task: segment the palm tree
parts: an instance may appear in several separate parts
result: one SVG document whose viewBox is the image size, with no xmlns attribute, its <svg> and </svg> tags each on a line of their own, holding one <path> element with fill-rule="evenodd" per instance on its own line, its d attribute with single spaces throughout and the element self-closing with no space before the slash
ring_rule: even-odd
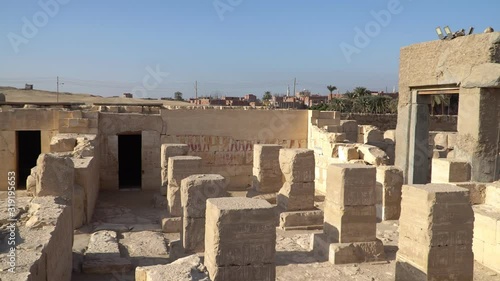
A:
<svg viewBox="0 0 500 281">
<path fill-rule="evenodd" d="M 355 97 L 359 97 L 371 95 L 371 92 L 364 87 L 356 87 L 353 91 L 353 93 Z"/>
<path fill-rule="evenodd" d="M 272 95 L 270 91 L 266 91 L 263 96 L 262 100 L 270 100 L 272 99 Z"/>
<path fill-rule="evenodd" d="M 330 94 L 333 94 L 333 90 L 334 92 L 337 88 L 337 87 L 332 85 L 328 85 L 327 88 L 330 92 Z"/>
</svg>

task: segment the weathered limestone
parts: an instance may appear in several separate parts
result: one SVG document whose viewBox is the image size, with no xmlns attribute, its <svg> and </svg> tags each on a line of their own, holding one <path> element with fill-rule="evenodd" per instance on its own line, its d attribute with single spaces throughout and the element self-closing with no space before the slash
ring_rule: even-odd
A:
<svg viewBox="0 0 500 281">
<path fill-rule="evenodd" d="M 314 154 L 313 150 L 303 149 L 281 149 L 279 157 L 280 167 L 285 179 L 285 182 L 279 192 L 277 199 L 277 204 L 282 210 L 289 211 L 311 210 L 314 206 L 314 187 L 315 167 Z"/>
<path fill-rule="evenodd" d="M 470 181 L 471 177 L 471 168 L 470 164 L 464 161 L 457 160 L 453 159 L 433 158 L 432 161 L 432 168 L 431 183 L 444 183 L 465 182 Z"/>
<path fill-rule="evenodd" d="M 375 146 L 366 144 L 362 144 L 357 146 L 359 155 L 361 159 L 370 164 L 375 166 L 386 165 L 388 164 L 389 160 L 389 158 L 385 152 L 381 149 Z"/>
<path fill-rule="evenodd" d="M 171 217 L 179 217 L 182 215 L 181 196 L 180 190 L 181 186 L 181 181 L 185 178 L 194 174 L 199 174 L 201 171 L 201 158 L 194 156 L 177 156 L 173 157 L 168 157 L 168 187 L 167 194 L 168 208 Z"/>
<path fill-rule="evenodd" d="M 113 231 L 103 230 L 95 232 L 91 235 L 88 247 L 85 253 L 84 261 L 82 267 L 83 273 L 97 273 L 102 274 L 123 271 L 128 271 L 132 269 L 131 262 L 127 259 L 121 257 L 120 254 L 117 238 L 117 234 Z"/>
<path fill-rule="evenodd" d="M 500 259 L 498 258 L 500 255 L 500 183 L 496 182 L 487 185 L 485 192 L 485 204 L 475 205 L 473 206 L 474 216 L 474 228 L 473 245 L 474 259 L 485 266 L 499 273 L 500 273 Z"/>
<path fill-rule="evenodd" d="M 280 168 L 279 156 L 282 145 L 260 144 L 255 144 L 253 152 L 253 187 L 257 192 L 264 193 L 274 193 L 278 192 L 283 184 L 282 175 Z"/>
<path fill-rule="evenodd" d="M 168 176 L 168 158 L 176 156 L 187 156 L 189 148 L 187 144 L 161 144 L 161 178 L 160 194 L 165 196 L 167 192 Z"/>
<path fill-rule="evenodd" d="M 400 219 L 399 248 L 396 265 L 396 280 L 410 281 L 415 280 L 473 280 L 473 264 L 472 241 L 474 222 L 474 215 L 469 202 L 469 195 L 467 190 L 450 184 L 429 184 L 425 185 L 403 185 L 402 207 Z"/>
<path fill-rule="evenodd" d="M 7 281 L 57 280 L 66 281 L 71 281 L 73 235 L 71 210 L 66 201 L 59 197 L 46 196 L 34 198 L 23 196 L 17 192 L 16 205 L 18 209 L 13 212 L 20 217 L 16 227 L 15 263 L 15 273 L 9 272 L 12 254 L 8 249 L 14 245 L 8 245 L 9 221 L 10 215 L 6 207 L 0 211 L 0 224 L 2 224 L 2 249 L 0 256 L 2 263 L 2 269 L 0 273 L 0 279 Z M 7 198 L 0 200 L 0 204 L 8 206 Z"/>
<path fill-rule="evenodd" d="M 327 191 L 325 201 L 324 233 L 318 234 L 313 234 L 311 243 L 312 249 L 318 259 L 327 259 L 333 264 L 353 263 L 381 260 L 385 258 L 382 242 L 376 238 L 375 180 L 376 176 L 376 168 L 358 164 L 334 164 L 329 166 Z"/>
<path fill-rule="evenodd" d="M 309 211 L 301 211 L 283 212 L 280 214 L 280 218 L 279 227 L 284 230 L 305 230 L 322 229 L 323 227 L 324 214 L 322 210 L 313 210 Z"/>
<path fill-rule="evenodd" d="M 74 181 L 74 165 L 70 158 L 66 157 L 60 157 L 53 154 L 41 154 L 38 159 L 37 162 L 36 196 L 63 196 L 69 199 L 72 197 Z"/>
<path fill-rule="evenodd" d="M 469 190 L 470 200 L 471 205 L 485 204 L 487 184 L 483 183 L 471 182 L 464 182 L 462 183 L 452 183 L 460 187 L 465 188 Z M 500 202 L 499 205 L 500 207 Z"/>
<path fill-rule="evenodd" d="M 384 132 L 380 131 L 376 126 L 368 125 L 358 125 L 358 137 L 357 142 L 360 143 L 365 144 L 383 142 L 384 140 Z"/>
<path fill-rule="evenodd" d="M 187 257 L 181 258 L 167 265 L 155 265 L 151 266 L 137 267 L 135 271 L 135 281 L 163 281 L 167 280 L 174 281 L 210 281 L 198 255 L 192 255 Z"/>
<path fill-rule="evenodd" d="M 210 198 L 215 198 L 222 197 L 227 195 L 225 178 L 220 175 L 212 174 L 205 174 L 201 175 L 193 175 L 186 178 L 181 181 L 181 198 L 183 210 L 181 237 L 185 253 L 194 252 L 204 252 L 206 200 Z"/>
<path fill-rule="evenodd" d="M 72 134 L 59 134 L 55 136 L 51 139 L 50 146 L 50 152 L 72 152 L 75 147 L 77 142 L 76 137 L 76 135 Z"/>
<path fill-rule="evenodd" d="M 346 140 L 348 140 L 351 142 L 357 142 L 358 136 L 358 125 L 357 121 L 353 120 L 341 120 L 340 123 L 340 127 L 341 125 L 342 129 L 346 136 Z"/>
<path fill-rule="evenodd" d="M 120 243 L 127 251 L 127 257 L 129 257 L 133 266 L 145 266 L 159 264 L 164 264 L 168 262 L 168 250 L 166 240 L 163 233 L 149 230 L 137 231 L 134 227 L 134 232 L 126 232 L 122 233 L 123 238 L 120 238 Z"/>
<path fill-rule="evenodd" d="M 357 160 L 359 159 L 359 155 L 358 151 L 356 147 L 346 146 L 340 146 L 338 149 L 338 157 L 341 161 L 346 162 L 348 162 L 352 160 Z"/>
<path fill-rule="evenodd" d="M 395 220 L 399 219 L 401 208 L 401 196 L 403 181 L 403 174 L 401 170 L 393 166 L 378 166 L 376 174 L 376 202 L 377 218 L 383 221 L 386 220 Z"/>
<path fill-rule="evenodd" d="M 231 280 L 249 281 L 258 280 L 266 281 L 275 280 L 276 276 L 275 254 L 276 236 L 274 213 L 272 206 L 266 201 L 247 198 L 216 198 L 218 199 L 207 199 L 205 245 L 205 265 L 212 281 Z"/>
</svg>

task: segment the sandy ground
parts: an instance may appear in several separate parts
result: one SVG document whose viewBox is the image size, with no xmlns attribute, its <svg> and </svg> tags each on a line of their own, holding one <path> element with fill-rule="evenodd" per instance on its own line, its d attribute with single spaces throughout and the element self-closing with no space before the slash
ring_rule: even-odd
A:
<svg viewBox="0 0 500 281">
<path fill-rule="evenodd" d="M 153 100 L 133 99 L 118 97 L 105 97 L 88 94 L 78 94 L 68 93 L 59 93 L 59 102 L 77 102 L 90 104 L 95 103 L 131 103 L 129 104 L 138 103 L 162 103 L 168 106 L 186 106 L 190 105 L 189 103 L 180 101 Z M 36 90 L 31 90 L 27 91 L 22 89 L 18 89 L 10 87 L 0 87 L 0 93 L 3 93 L 6 97 L 6 102 L 57 102 L 57 93 L 48 91 Z"/>
<path fill-rule="evenodd" d="M 357 281 L 385 281 L 394 280 L 395 261 L 398 239 L 398 221 L 388 221 L 377 224 L 377 237 L 384 242 L 387 261 L 383 262 L 343 265 L 333 265 L 328 262 L 318 262 L 309 250 L 310 236 L 316 231 L 287 231 L 277 230 L 276 260 L 278 281 L 303 281 L 307 280 L 328 281 L 334 280 Z M 138 228 L 153 228 L 155 223 L 159 228 L 159 220 L 161 213 L 161 209 L 156 209 L 152 207 L 153 192 L 127 191 L 118 192 L 101 192 L 93 221 L 97 223 L 109 223 L 124 224 Z M 134 281 L 134 272 L 116 272 L 108 275 L 95 275 L 73 274 L 73 281 L 85 281 L 89 280 L 104 281 Z M 475 268 L 474 281 L 489 281 L 500 280 L 499 275 L 475 262 Z M 88 239 L 88 234 L 79 234 L 74 239 L 83 245 Z M 178 239 L 178 234 L 165 235 L 167 240 Z"/>
</svg>

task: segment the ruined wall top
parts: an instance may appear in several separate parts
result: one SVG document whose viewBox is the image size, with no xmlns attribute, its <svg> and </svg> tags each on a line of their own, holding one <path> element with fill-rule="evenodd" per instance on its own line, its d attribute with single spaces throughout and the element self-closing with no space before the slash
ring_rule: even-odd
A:
<svg viewBox="0 0 500 281">
<path fill-rule="evenodd" d="M 456 84 L 460 85 L 474 70 L 474 68 L 487 63 L 500 63 L 500 32 L 493 33 L 470 35 L 450 40 L 439 40 L 421 43 L 408 46 L 402 48 L 400 54 L 400 62 L 399 87 L 400 91 L 399 100 L 399 107 L 403 106 L 410 102 L 410 87 L 437 85 L 447 85 Z"/>
</svg>

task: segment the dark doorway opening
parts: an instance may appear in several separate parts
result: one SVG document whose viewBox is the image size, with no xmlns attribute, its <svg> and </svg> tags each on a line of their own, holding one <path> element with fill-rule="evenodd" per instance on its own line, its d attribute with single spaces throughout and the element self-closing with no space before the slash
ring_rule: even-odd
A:
<svg viewBox="0 0 500 281">
<path fill-rule="evenodd" d="M 16 140 L 17 138 L 17 182 L 18 188 L 22 189 L 26 188 L 26 181 L 27 177 L 31 174 L 31 169 L 36 166 L 37 159 L 41 153 L 41 131 L 17 131 Z"/>
<path fill-rule="evenodd" d="M 119 183 L 119 189 L 132 188 L 141 188 L 142 172 L 142 142 L 141 135 L 139 134 L 137 135 L 119 135 L 118 139 Z"/>
</svg>

